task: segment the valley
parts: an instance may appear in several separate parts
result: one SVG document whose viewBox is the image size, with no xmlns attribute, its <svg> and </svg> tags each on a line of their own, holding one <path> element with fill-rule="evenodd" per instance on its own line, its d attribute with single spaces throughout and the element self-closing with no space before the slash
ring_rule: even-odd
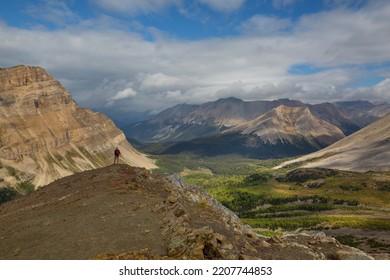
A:
<svg viewBox="0 0 390 280">
<path fill-rule="evenodd" d="M 360 173 L 317 168 L 307 169 L 292 169 L 298 166 L 273 170 L 282 160 L 261 160 L 249 159 L 237 156 L 202 158 L 187 154 L 179 156 L 160 156 L 157 161 L 162 173 L 176 172 L 182 175 L 186 183 L 200 186 L 239 216 L 243 222 L 253 227 L 258 233 L 268 236 L 280 236 L 286 232 L 307 230 L 314 231 L 320 230 L 335 237 L 343 243 L 360 248 L 373 255 L 386 256 L 390 253 L 390 184 L 390 172 L 370 172 Z"/>
</svg>

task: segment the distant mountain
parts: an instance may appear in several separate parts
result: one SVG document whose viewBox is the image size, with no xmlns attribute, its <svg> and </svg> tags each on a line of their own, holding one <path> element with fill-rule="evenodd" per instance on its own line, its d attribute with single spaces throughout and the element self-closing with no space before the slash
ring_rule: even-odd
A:
<svg viewBox="0 0 390 280">
<path fill-rule="evenodd" d="M 312 152 L 322 148 L 346 136 L 341 130 L 335 126 L 317 118 L 310 111 L 307 107 L 290 107 L 281 105 L 250 121 L 232 127 L 220 133 L 213 136 L 201 138 L 158 146 L 149 146 L 147 152 L 174 154 L 184 152 L 189 152 L 207 156 L 211 156 L 227 154 L 238 154 L 250 157 L 263 158 L 279 158 L 298 155 Z"/>
<path fill-rule="evenodd" d="M 320 167 L 356 171 L 390 171 L 390 113 L 382 118 L 353 134 L 320 151 L 301 157 L 292 161 L 285 162 L 280 167 L 290 164 L 297 163 L 302 163 L 306 167 Z"/>
<path fill-rule="evenodd" d="M 344 116 L 359 126 L 364 127 L 368 125 L 389 113 L 390 113 L 390 104 L 384 104 L 376 105 L 370 102 L 358 100 L 359 101 L 350 101 L 336 102 L 335 104 Z"/>
<path fill-rule="evenodd" d="M 193 105 L 181 104 L 163 111 L 148 120 L 133 124 L 124 128 L 127 137 L 132 138 L 140 142 L 154 142 L 167 140 L 173 138 L 179 140 L 188 137 L 189 134 L 198 135 L 202 135 L 207 132 L 209 128 L 204 124 L 191 123 L 189 120 L 185 121 L 183 119 L 187 117 L 190 113 L 198 107 L 198 105 Z M 185 130 L 190 127 L 192 131 L 187 131 Z"/>
<path fill-rule="evenodd" d="M 40 67 L 19 66 L 0 70 L 0 166 L 8 166 L 11 171 L 7 173 L 5 168 L 0 169 L 0 176 L 3 180 L 2 184 L 15 184 L 20 177 L 14 169 L 24 174 L 37 185 L 44 185 L 56 179 L 82 171 L 108 165 L 113 163 L 113 150 L 117 146 L 122 150 L 122 162 L 132 165 L 150 168 L 154 167 L 153 161 L 137 151 L 128 143 L 123 132 L 116 127 L 110 119 L 103 115 L 87 109 L 79 108 L 71 96 L 61 84 Z"/>
<path fill-rule="evenodd" d="M 330 103 L 321 103 L 323 104 L 307 105 L 310 110 L 316 117 L 336 126 L 342 130 L 345 135 L 349 135 L 357 131 L 362 127 L 346 117 L 342 111 L 334 104 Z M 370 117 L 370 121 L 374 120 Z"/>
<path fill-rule="evenodd" d="M 127 137 L 146 144 L 141 148 L 150 153 L 176 153 L 188 151 L 208 155 L 230 153 L 237 153 L 254 156 L 259 155 L 270 157 L 278 157 L 296 155 L 317 150 L 333 143 L 346 135 L 350 135 L 390 111 L 390 104 L 376 105 L 366 101 L 358 101 L 315 104 L 305 104 L 297 100 L 282 99 L 271 101 L 252 101 L 248 102 L 235 98 L 227 98 L 198 105 L 191 105 L 183 104 L 167 109 L 145 121 L 128 126 L 124 130 Z M 291 136 L 284 130 L 292 124 L 285 123 L 288 119 L 272 117 L 266 113 L 275 114 L 273 110 L 282 105 L 291 108 L 303 108 L 297 111 L 297 114 L 303 114 L 296 125 L 300 130 L 295 131 L 294 140 L 289 140 Z M 269 137 L 275 137 L 275 142 L 279 142 L 279 146 L 271 141 L 264 141 L 265 134 Z M 265 151 L 269 144 L 273 145 L 273 151 Z M 298 121 L 298 118 L 292 117 L 291 121 Z M 315 119 L 316 124 L 308 124 Z M 257 133 L 243 133 L 249 131 Z M 303 123 L 304 118 L 309 118 Z M 305 129 L 302 125 L 307 125 Z"/>
<path fill-rule="evenodd" d="M 275 108 L 280 105 L 292 106 L 304 106 L 302 102 L 286 99 L 282 99 L 274 101 L 260 101 L 246 102 L 240 99 L 234 98 L 228 98 L 197 105 L 191 105 L 183 104 L 167 109 L 145 121 L 134 124 L 124 128 L 125 133 L 127 137 L 136 139 L 141 142 L 172 142 L 185 141 L 197 138 L 212 136 L 236 125 L 242 124 L 259 116 Z"/>
<path fill-rule="evenodd" d="M 296 139 L 303 139 L 314 146 L 321 147 L 329 145 L 339 140 L 345 136 L 339 128 L 314 116 L 308 107 L 290 107 L 282 105 L 242 125 L 235 126 L 225 132 L 239 131 L 242 135 L 254 135 L 260 139 L 265 143 L 273 145 L 278 142 L 295 144 Z"/>
<path fill-rule="evenodd" d="M 390 104 L 384 104 L 375 105 L 367 101 L 355 101 L 315 104 L 306 104 L 296 100 L 282 99 L 271 101 L 251 101 L 247 102 L 236 98 L 227 98 L 198 105 L 181 104 L 171 108 L 167 109 L 145 121 L 140 122 L 124 127 L 124 131 L 127 137 L 136 139 L 138 141 L 146 143 L 155 142 L 176 142 L 211 136 L 222 132 L 234 126 L 239 125 L 254 119 L 281 105 L 292 107 L 308 107 L 314 116 L 336 126 L 342 130 L 345 135 L 349 135 L 355 132 L 390 112 Z"/>
</svg>

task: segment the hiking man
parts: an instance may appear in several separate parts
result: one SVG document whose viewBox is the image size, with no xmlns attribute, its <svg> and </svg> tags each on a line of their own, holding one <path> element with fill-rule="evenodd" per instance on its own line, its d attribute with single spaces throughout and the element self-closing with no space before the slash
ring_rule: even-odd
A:
<svg viewBox="0 0 390 280">
<path fill-rule="evenodd" d="M 120 150 L 118 148 L 117 146 L 114 152 L 114 164 L 118 164 L 119 162 Z"/>
</svg>

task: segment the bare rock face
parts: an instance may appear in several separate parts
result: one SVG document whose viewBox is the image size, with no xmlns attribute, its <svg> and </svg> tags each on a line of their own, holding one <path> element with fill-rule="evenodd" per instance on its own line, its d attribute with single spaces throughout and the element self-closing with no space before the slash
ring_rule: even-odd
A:
<svg viewBox="0 0 390 280">
<path fill-rule="evenodd" d="M 20 66 L 0 70 L 0 160 L 5 164 L 30 175 L 36 185 L 43 185 L 61 177 L 77 172 L 107 165 L 113 162 L 113 151 L 116 146 L 120 148 L 122 153 L 121 161 L 134 166 L 154 168 L 153 162 L 135 150 L 127 141 L 122 131 L 117 128 L 110 119 L 103 115 L 87 109 L 79 108 L 66 89 L 43 69 L 39 67 Z"/>
</svg>

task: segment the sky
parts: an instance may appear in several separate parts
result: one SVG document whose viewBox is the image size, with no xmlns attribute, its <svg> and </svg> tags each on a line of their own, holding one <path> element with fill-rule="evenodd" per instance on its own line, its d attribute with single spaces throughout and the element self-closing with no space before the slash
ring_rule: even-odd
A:
<svg viewBox="0 0 390 280">
<path fill-rule="evenodd" d="M 310 103 L 315 103 L 362 99 L 374 102 L 390 102 L 390 1 L 384 0 L 160 0 L 60 0 L 56 1 L 42 0 L 29 1 L 19 0 L 2 0 L 0 10 L 0 68 L 22 65 L 42 66 L 65 86 L 79 105 L 103 112 L 115 118 L 132 118 L 143 112 L 153 114 L 180 103 L 197 104 L 233 96 L 245 100 L 272 100 L 280 98 L 296 99 Z"/>
</svg>

